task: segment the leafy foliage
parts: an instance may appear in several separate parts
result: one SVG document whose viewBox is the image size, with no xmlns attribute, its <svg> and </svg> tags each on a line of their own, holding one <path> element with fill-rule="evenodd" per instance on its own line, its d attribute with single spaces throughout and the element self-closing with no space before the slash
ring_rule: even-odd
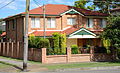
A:
<svg viewBox="0 0 120 73">
<path fill-rule="evenodd" d="M 120 49 L 120 16 L 114 17 L 115 16 L 110 16 L 108 19 L 108 23 L 107 27 L 106 27 L 104 32 L 103 32 L 101 36 L 102 36 L 102 38 L 109 40 L 110 40 L 112 48 L 113 46 L 114 48 L 115 49 Z M 117 50 L 113 50 L 115 51 Z M 118 53 L 119 53 L 119 52 L 118 51 Z"/>
<path fill-rule="evenodd" d="M 71 48 L 72 54 L 78 54 L 78 49 L 79 49 L 77 45 L 71 45 Z"/>
<path fill-rule="evenodd" d="M 108 18 L 108 22 L 109 22 L 106 28 L 105 29 L 105 30 L 102 35 L 103 38 L 108 39 L 112 42 L 111 44 L 116 47 L 119 46 L 120 48 L 120 36 L 119 38 L 120 32 L 120 17 L 119 16 L 115 17 L 112 16 Z"/>
<path fill-rule="evenodd" d="M 66 35 L 65 34 L 61 34 L 56 32 L 57 33 L 53 33 L 53 37 L 51 38 L 53 38 L 54 46 L 54 50 L 56 54 L 60 54 L 61 53 L 65 54 L 66 52 Z"/>
<path fill-rule="evenodd" d="M 85 5 L 90 2 L 87 0 L 80 0 L 73 2 L 75 3 L 74 6 L 78 8 L 84 9 L 93 10 L 95 9 L 95 5 L 87 6 Z"/>
<path fill-rule="evenodd" d="M 111 43 L 109 39 L 104 39 L 103 37 L 103 45 L 106 49 L 108 54 L 111 53 L 110 49 Z"/>
<path fill-rule="evenodd" d="M 41 38 L 39 37 L 35 37 L 33 34 L 29 36 L 29 38 L 28 43 L 29 41 L 28 47 L 31 48 L 49 48 L 50 47 L 50 43 L 48 39 Z"/>
<path fill-rule="evenodd" d="M 109 13 L 110 14 L 109 10 L 113 8 L 115 8 L 119 6 L 120 6 L 120 3 L 118 3 L 118 0 L 101 0 L 103 1 L 99 0 L 94 0 L 94 2 L 93 2 L 95 6 L 99 9 L 100 9 L 101 12 L 105 13 Z"/>
</svg>

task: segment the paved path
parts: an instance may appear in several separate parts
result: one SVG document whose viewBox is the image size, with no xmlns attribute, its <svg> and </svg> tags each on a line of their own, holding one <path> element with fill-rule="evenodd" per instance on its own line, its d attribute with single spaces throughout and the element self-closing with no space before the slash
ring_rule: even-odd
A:
<svg viewBox="0 0 120 73">
<path fill-rule="evenodd" d="M 111 70 L 107 69 L 109 70 L 74 70 L 62 71 L 53 71 L 49 72 L 51 71 L 47 72 L 38 72 L 41 73 L 120 73 L 120 69 L 109 69 Z M 36 71 L 36 73 L 37 73 L 37 72 Z"/>
<path fill-rule="evenodd" d="M 22 66 L 23 62 L 21 61 L 16 61 L 7 59 L 1 58 L 0 57 L 0 61 L 3 62 L 15 65 Z"/>
</svg>

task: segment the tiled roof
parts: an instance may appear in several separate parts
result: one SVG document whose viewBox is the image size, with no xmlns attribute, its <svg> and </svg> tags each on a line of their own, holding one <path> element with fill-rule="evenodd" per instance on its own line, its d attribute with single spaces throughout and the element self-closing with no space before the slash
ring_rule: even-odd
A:
<svg viewBox="0 0 120 73">
<path fill-rule="evenodd" d="M 70 6 L 57 4 L 47 4 L 46 6 L 45 4 L 46 11 L 45 11 L 47 15 L 60 15 L 60 14 L 65 12 L 73 8 L 74 9 L 83 14 L 83 15 L 90 16 L 108 16 L 108 14 L 101 13 L 96 11 L 94 11 L 83 9 L 78 8 Z M 30 12 L 28 13 L 33 14 L 43 14 L 43 6 L 37 8 L 30 10 Z M 26 14 L 24 12 L 21 14 Z"/>
<path fill-rule="evenodd" d="M 52 36 L 52 34 L 56 32 L 61 33 L 66 33 L 66 35 L 69 35 L 75 32 L 76 31 L 80 30 L 82 28 L 78 28 L 73 27 L 69 28 L 63 31 L 45 31 L 47 37 L 48 36 Z M 35 32 L 31 33 L 32 34 L 34 34 L 36 36 L 44 36 L 44 31 L 33 31 Z M 101 32 L 103 31 L 96 31 L 98 32 L 94 31 L 90 31 L 96 34 L 100 33 Z M 88 29 L 87 28 L 87 30 L 88 30 Z M 30 35 L 30 34 L 29 34 L 29 35 Z"/>
<path fill-rule="evenodd" d="M 120 7 L 116 7 L 118 8 L 115 8 L 109 11 L 118 11 L 119 10 L 120 12 Z"/>
<path fill-rule="evenodd" d="M 3 32 L 0 36 L 2 37 L 6 36 L 6 32 Z"/>
</svg>

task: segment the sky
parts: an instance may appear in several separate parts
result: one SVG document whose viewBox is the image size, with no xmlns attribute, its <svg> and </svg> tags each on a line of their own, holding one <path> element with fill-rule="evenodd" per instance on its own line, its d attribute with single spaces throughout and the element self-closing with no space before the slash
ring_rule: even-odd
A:
<svg viewBox="0 0 120 73">
<path fill-rule="evenodd" d="M 16 0 L 7 6 L 1 9 L 1 7 L 5 5 L 11 1 L 13 0 L 0 0 L 0 18 L 3 18 L 17 14 L 18 14 L 25 11 L 25 8 L 26 0 Z M 34 0 L 38 2 L 39 6 L 41 6 L 44 4 L 42 3 L 47 4 L 59 4 L 72 5 L 70 6 L 74 5 L 74 2 L 78 0 Z M 32 9 L 38 7 L 38 5 L 35 4 L 33 0 L 29 0 L 31 1 L 30 4 L 30 9 Z"/>
</svg>

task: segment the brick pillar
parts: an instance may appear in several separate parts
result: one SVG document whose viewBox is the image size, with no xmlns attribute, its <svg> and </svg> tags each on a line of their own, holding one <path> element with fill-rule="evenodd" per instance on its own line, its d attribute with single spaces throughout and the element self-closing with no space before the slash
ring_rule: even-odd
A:
<svg viewBox="0 0 120 73">
<path fill-rule="evenodd" d="M 71 48 L 67 48 L 67 58 L 66 62 L 70 62 L 71 54 Z"/>
<path fill-rule="evenodd" d="M 46 63 L 46 48 L 42 48 L 42 63 Z"/>
<path fill-rule="evenodd" d="M 93 61 L 94 55 L 94 46 L 92 46 L 90 50 L 90 55 L 91 53 L 90 57 L 90 61 Z"/>
</svg>

